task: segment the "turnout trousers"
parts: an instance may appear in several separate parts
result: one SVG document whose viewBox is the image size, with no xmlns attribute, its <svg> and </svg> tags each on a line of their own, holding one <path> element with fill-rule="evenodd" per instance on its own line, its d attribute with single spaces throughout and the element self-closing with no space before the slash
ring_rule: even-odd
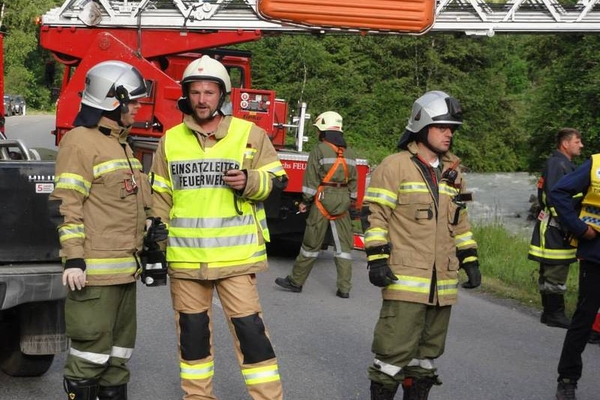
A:
<svg viewBox="0 0 600 400">
<path fill-rule="evenodd" d="M 266 329 L 262 319 L 262 311 L 256 286 L 256 278 L 253 273 L 216 280 L 195 280 L 170 278 L 170 286 L 178 338 L 181 383 L 185 400 L 212 400 L 217 399 L 213 393 L 214 359 L 212 315 L 213 293 L 215 288 L 220 302 L 214 302 L 222 306 L 233 338 L 238 363 L 248 391 L 253 400 L 281 400 L 283 396 L 277 361 Z"/>
<path fill-rule="evenodd" d="M 570 325 L 567 331 L 564 341 L 558 368 L 559 379 L 568 379 L 576 382 L 581 376 L 583 367 L 582 358 L 582 354 L 585 348 L 600 306 L 600 264 L 592 263 L 581 259 L 580 263 L 579 282 L 579 292 L 577 306 Z"/>
<path fill-rule="evenodd" d="M 69 291 L 65 304 L 65 312 L 66 332 L 71 341 L 63 376 L 74 381 L 89 379 L 98 379 L 98 383 L 102 386 L 116 386 L 128 383 L 130 376 L 130 372 L 126 365 L 132 354 L 135 345 L 136 333 L 136 283 L 107 286 L 86 286 L 80 291 Z"/>
<path fill-rule="evenodd" d="M 335 220 L 329 220 L 323 216 L 317 207 L 313 205 L 310 209 L 306 224 L 306 229 L 304 235 L 300 251 L 295 261 L 290 278 L 292 282 L 300 286 L 304 285 L 318 257 L 327 233 L 328 227 L 331 226 L 332 235 L 334 243 L 334 257 L 337 273 L 337 287 L 341 293 L 349 293 L 351 289 L 352 269 L 353 232 L 351 220 L 348 213 L 342 217 Z"/>
<path fill-rule="evenodd" d="M 538 284 L 540 293 L 545 294 L 564 294 L 566 290 L 566 284 L 568 277 L 570 264 L 554 264 L 540 263 Z"/>
<path fill-rule="evenodd" d="M 396 387 L 406 378 L 410 377 L 415 378 L 437 377 L 434 360 L 443 354 L 444 350 L 451 312 L 451 306 L 434 306 L 425 304 L 391 300 L 383 300 L 379 318 L 375 328 L 372 346 L 372 351 L 375 355 L 375 359 L 368 371 L 370 380 L 381 384 L 387 387 Z"/>
</svg>

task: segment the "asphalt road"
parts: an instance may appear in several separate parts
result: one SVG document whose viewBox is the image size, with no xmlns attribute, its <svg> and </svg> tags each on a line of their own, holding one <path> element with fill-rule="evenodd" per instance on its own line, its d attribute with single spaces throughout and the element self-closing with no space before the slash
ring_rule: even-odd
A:
<svg viewBox="0 0 600 400">
<path fill-rule="evenodd" d="M 366 370 L 372 359 L 370 348 L 373 330 L 381 303 L 379 290 L 368 283 L 365 254 L 355 251 L 353 286 L 349 300 L 335 297 L 335 269 L 330 251 L 325 251 L 319 259 L 301 294 L 285 292 L 274 284 L 274 279 L 290 272 L 295 254 L 270 257 L 270 269 L 258 275 L 258 285 L 267 324 L 277 354 L 286 399 L 293 400 L 329 399 L 334 400 L 369 399 Z M 436 362 L 443 385 L 432 389 L 429 400 L 553 400 L 556 386 L 556 368 L 565 330 L 548 327 L 539 323 L 539 311 L 517 306 L 510 301 L 491 298 L 479 289 L 472 291 L 460 289 L 459 303 L 454 306 L 445 354 Z M 129 400 L 178 400 L 182 395 L 179 384 L 175 331 L 168 287 L 148 288 L 140 284 L 138 294 L 138 343 L 130 364 L 132 375 L 129 390 Z M 232 340 L 218 303 L 215 297 L 215 391 L 220 400 L 248 400 L 244 384 L 233 354 Z M 0 373 L 0 400 L 66 399 L 62 387 L 62 366 L 65 357 L 62 353 L 56 359 L 48 373 L 39 378 L 12 378 Z M 600 396 L 600 382 L 597 378 L 600 367 L 600 346 L 590 344 L 584 354 L 584 375 L 579 383 L 578 400 L 598 400 Z M 403 398 L 400 392 L 395 398 Z"/>
<path fill-rule="evenodd" d="M 355 252 L 354 287 L 348 300 L 335 297 L 335 269 L 330 252 L 323 252 L 301 294 L 289 293 L 278 288 L 273 282 L 277 276 L 285 276 L 291 268 L 293 257 L 271 257 L 269 271 L 259 274 L 258 283 L 267 325 L 277 354 L 286 398 L 292 400 L 330 399 L 334 400 L 369 399 L 366 369 L 372 359 L 370 348 L 373 330 L 380 304 L 379 290 L 370 285 L 366 276 L 364 253 Z M 539 324 L 539 312 L 514 306 L 509 302 L 491 299 L 480 292 L 461 289 L 459 305 L 454 306 L 445 354 L 438 360 L 439 373 L 444 385 L 432 389 L 430 400 L 468 399 L 479 400 L 554 400 L 556 366 L 565 331 Z M 168 287 L 148 288 L 140 284 L 138 294 L 138 342 L 130 366 L 133 372 L 130 387 L 130 400 L 175 400 L 181 398 L 176 353 L 176 339 Z M 232 341 L 220 309 L 218 299 L 215 299 L 215 391 L 221 400 L 249 399 L 233 355 Z M 40 378 L 11 378 L 0 374 L 1 399 L 8 400 L 64 398 L 61 382 L 64 354 L 57 357 L 49 372 Z M 584 375 L 579 384 L 578 400 L 598 400 L 600 391 L 600 382 L 597 378 L 600 365 L 600 346 L 590 344 L 584 354 Z"/>
<path fill-rule="evenodd" d="M 5 133 L 8 139 L 22 139 L 28 147 L 37 148 L 43 148 L 51 150 L 56 150 L 55 141 L 55 137 L 50 133 L 54 129 L 55 115 L 27 115 L 25 116 L 16 116 L 6 117 L 5 129 Z"/>
</svg>

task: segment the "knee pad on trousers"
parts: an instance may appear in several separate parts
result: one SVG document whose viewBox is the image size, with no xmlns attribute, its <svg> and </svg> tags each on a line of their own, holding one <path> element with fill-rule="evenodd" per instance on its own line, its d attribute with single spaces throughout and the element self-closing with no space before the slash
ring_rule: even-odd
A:
<svg viewBox="0 0 600 400">
<path fill-rule="evenodd" d="M 240 347 L 244 358 L 243 364 L 251 364 L 275 358 L 275 354 L 269 339 L 266 335 L 264 324 L 258 313 L 244 317 L 231 319 L 237 337 L 240 343 Z"/>
<path fill-rule="evenodd" d="M 207 311 L 195 314 L 179 313 L 180 340 L 181 356 L 183 360 L 198 360 L 206 358 L 210 355 L 210 338 L 209 319 Z"/>
</svg>

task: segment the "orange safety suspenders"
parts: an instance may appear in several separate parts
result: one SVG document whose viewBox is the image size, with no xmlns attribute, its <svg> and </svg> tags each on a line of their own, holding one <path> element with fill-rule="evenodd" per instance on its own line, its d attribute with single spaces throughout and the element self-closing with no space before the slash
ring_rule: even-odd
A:
<svg viewBox="0 0 600 400">
<path fill-rule="evenodd" d="M 323 195 L 323 187 L 328 183 L 329 183 L 338 166 L 342 164 L 344 171 L 346 185 L 348 181 L 348 168 L 344 154 L 344 147 L 338 147 L 328 142 L 324 142 L 332 148 L 337 154 L 337 158 L 335 162 L 326 175 L 317 189 L 317 192 L 315 196 L 315 203 L 317 207 L 324 216 L 329 220 L 335 220 L 340 218 L 347 214 L 347 211 L 341 214 L 334 216 L 330 215 L 325 208 L 321 202 L 321 199 Z"/>
</svg>

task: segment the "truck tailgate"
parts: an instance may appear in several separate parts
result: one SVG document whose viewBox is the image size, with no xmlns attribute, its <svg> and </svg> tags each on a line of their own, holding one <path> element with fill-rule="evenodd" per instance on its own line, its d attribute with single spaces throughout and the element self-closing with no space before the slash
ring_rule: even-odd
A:
<svg viewBox="0 0 600 400">
<path fill-rule="evenodd" d="M 49 217 L 47 199 L 53 189 L 54 171 L 55 167 L 53 162 L 43 161 L 21 160 L 17 161 L 1 160 L 0 165 L 0 213 L 1 225 L 4 232 L 0 246 L 0 271 L 3 267 L 1 264 L 25 262 L 58 261 L 59 242 L 56 227 Z"/>
</svg>

